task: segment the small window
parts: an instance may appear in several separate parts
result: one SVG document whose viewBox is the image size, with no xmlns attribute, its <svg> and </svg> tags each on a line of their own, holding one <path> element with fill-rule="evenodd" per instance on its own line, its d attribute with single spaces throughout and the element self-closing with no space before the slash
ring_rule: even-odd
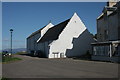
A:
<svg viewBox="0 0 120 80">
<path fill-rule="evenodd" d="M 108 38 L 108 30 L 105 30 L 104 33 L 104 37 L 106 41 Z"/>
<path fill-rule="evenodd" d="M 58 56 L 59 52 L 55 52 L 51 53 L 54 55 L 54 58 L 58 58 Z"/>
<path fill-rule="evenodd" d="M 64 53 L 60 53 L 60 58 L 64 58 Z"/>
</svg>

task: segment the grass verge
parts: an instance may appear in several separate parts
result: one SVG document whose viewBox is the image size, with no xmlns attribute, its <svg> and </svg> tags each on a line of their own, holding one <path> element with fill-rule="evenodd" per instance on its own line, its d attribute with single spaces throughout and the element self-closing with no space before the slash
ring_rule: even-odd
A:
<svg viewBox="0 0 120 80">
<path fill-rule="evenodd" d="M 16 57 L 5 56 L 7 57 L 3 57 L 2 59 L 2 63 L 6 63 L 18 61 L 23 59 L 21 59 Z"/>
</svg>

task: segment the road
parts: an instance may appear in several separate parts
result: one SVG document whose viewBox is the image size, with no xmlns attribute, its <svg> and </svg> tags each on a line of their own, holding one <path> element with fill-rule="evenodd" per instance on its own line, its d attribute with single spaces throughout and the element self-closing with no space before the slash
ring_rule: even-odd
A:
<svg viewBox="0 0 120 80">
<path fill-rule="evenodd" d="M 89 61 L 80 60 L 66 59 L 49 59 L 33 57 L 21 55 L 16 55 L 16 57 L 19 57 L 23 59 L 23 60 L 6 64 L 3 64 L 3 77 L 10 78 L 117 78 L 118 76 L 118 64 L 114 63 L 103 62 Z"/>
</svg>

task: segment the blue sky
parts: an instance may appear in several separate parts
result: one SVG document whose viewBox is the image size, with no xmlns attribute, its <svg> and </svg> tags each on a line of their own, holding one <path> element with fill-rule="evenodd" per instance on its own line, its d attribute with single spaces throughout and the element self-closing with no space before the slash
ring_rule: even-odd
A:
<svg viewBox="0 0 120 80">
<path fill-rule="evenodd" d="M 2 36 L 3 42 L 3 49 L 10 48 L 10 34 L 9 29 L 12 28 L 14 29 L 13 34 L 13 48 L 25 48 L 26 46 L 26 38 L 33 32 L 41 28 L 47 24 L 51 19 L 51 22 L 55 25 L 67 19 L 71 18 L 74 12 L 76 12 L 84 23 L 90 32 L 94 34 L 96 33 L 96 19 L 101 13 L 103 9 L 103 7 L 107 4 L 104 2 L 62 2 L 64 3 L 60 2 L 56 3 L 56 2 L 21 2 L 15 3 L 17 2 L 5 2 L 3 3 L 2 4 L 2 24 L 3 38 Z"/>
</svg>

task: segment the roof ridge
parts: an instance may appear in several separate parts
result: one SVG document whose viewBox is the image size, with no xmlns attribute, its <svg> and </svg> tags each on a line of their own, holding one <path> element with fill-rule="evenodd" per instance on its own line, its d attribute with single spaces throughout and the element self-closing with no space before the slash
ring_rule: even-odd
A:
<svg viewBox="0 0 120 80">
<path fill-rule="evenodd" d="M 71 19 L 68 19 L 64 21 L 48 29 L 48 30 L 38 42 L 42 42 L 51 40 L 55 40 L 59 38 L 58 37 L 63 30 L 66 26 L 70 20 Z M 64 26 L 61 26 L 62 25 Z"/>
<path fill-rule="evenodd" d="M 41 28 L 34 32 L 29 36 L 26 38 L 29 38 L 33 36 L 43 29 L 44 28 L 49 24 L 51 23 L 53 25 L 51 22 L 47 24 Z"/>
</svg>

